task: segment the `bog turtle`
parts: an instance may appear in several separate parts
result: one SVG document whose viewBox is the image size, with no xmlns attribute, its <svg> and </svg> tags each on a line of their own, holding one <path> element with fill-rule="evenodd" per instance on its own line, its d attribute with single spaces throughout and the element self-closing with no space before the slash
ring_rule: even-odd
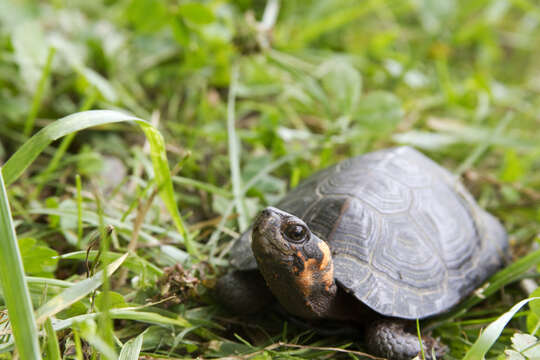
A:
<svg viewBox="0 0 540 360">
<path fill-rule="evenodd" d="M 324 319 L 354 321 L 365 328 L 366 343 L 370 352 L 392 359 L 409 359 L 417 355 L 420 349 L 418 337 L 408 326 L 412 319 L 423 319 L 449 310 L 504 264 L 507 257 L 508 243 L 505 230 L 493 216 L 482 209 L 455 176 L 415 149 L 408 147 L 397 147 L 374 152 L 346 160 L 316 173 L 302 182 L 274 207 L 268 207 L 260 213 L 249 230 L 238 239 L 231 252 L 231 262 L 237 269 L 218 280 L 217 290 L 221 299 L 231 308 L 244 313 L 256 311 L 269 297 L 267 288 L 284 308 L 293 315 L 308 320 Z M 424 336 L 423 344 L 429 359 L 432 352 L 441 355 L 445 347 L 429 336 Z"/>
</svg>

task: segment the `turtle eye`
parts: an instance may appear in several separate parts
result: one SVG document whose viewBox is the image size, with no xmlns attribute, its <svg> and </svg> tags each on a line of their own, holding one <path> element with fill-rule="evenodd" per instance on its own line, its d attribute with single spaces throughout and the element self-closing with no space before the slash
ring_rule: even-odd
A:
<svg viewBox="0 0 540 360">
<path fill-rule="evenodd" d="M 284 234 L 290 241 L 294 242 L 298 242 L 302 241 L 305 237 L 307 233 L 307 229 L 304 226 L 296 224 L 291 224 L 286 227 Z"/>
</svg>

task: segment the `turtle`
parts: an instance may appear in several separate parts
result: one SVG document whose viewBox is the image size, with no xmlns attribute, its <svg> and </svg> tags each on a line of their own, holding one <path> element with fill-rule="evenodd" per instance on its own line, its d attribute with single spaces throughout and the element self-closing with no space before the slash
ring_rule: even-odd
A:
<svg viewBox="0 0 540 360">
<path fill-rule="evenodd" d="M 240 236 L 231 249 L 230 261 L 235 269 L 217 281 L 216 291 L 221 301 L 236 313 L 251 313 L 259 311 L 274 298 L 289 314 L 307 321 L 351 321 L 364 329 L 365 343 L 371 353 L 391 359 L 411 359 L 420 352 L 420 344 L 413 320 L 431 317 L 448 311 L 481 285 L 488 277 L 508 262 L 508 239 L 504 228 L 494 216 L 481 208 L 456 176 L 412 147 L 401 146 L 375 151 L 345 160 L 318 172 L 304 180 L 278 203 L 261 211 L 249 229 Z M 422 344 L 428 359 L 434 354 L 440 356 L 448 350 L 446 346 L 430 336 L 422 336 Z"/>
</svg>

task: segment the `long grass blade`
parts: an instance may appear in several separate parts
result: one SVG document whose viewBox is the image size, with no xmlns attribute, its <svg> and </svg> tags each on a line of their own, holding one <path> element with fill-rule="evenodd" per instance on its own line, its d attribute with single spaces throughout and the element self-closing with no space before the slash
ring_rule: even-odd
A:
<svg viewBox="0 0 540 360">
<path fill-rule="evenodd" d="M 49 77 L 51 72 L 51 67 L 52 63 L 56 50 L 54 47 L 50 47 L 46 62 L 43 68 L 41 77 L 37 86 L 35 94 L 32 101 L 32 105 L 29 112 L 25 123 L 24 132 L 25 136 L 30 136 L 32 132 L 34 125 L 35 119 L 38 113 Z"/>
<path fill-rule="evenodd" d="M 183 318 L 179 315 L 175 318 L 167 317 L 153 312 L 139 311 L 138 308 L 116 308 L 110 310 L 110 315 L 112 319 L 132 320 L 145 323 L 154 324 L 165 326 L 168 325 L 177 326 L 181 328 L 184 328 L 192 326 L 190 322 Z M 97 319 L 100 315 L 100 313 L 92 313 L 88 314 L 80 315 L 63 320 L 56 320 L 53 325 L 54 329 L 58 331 L 71 327 L 77 323 Z"/>
<path fill-rule="evenodd" d="M 476 360 L 485 359 L 485 356 L 491 347 L 497 340 L 506 325 L 519 310 L 526 304 L 531 301 L 540 299 L 539 297 L 534 297 L 532 298 L 524 299 L 515 305 L 507 312 L 500 316 L 497 320 L 493 322 L 486 328 L 466 354 L 463 360 Z"/>
<path fill-rule="evenodd" d="M 184 237 L 184 243 L 189 254 L 198 258 L 199 256 L 193 244 L 189 235 L 186 230 L 179 212 L 176 203 L 170 171 L 166 156 L 164 139 L 158 131 L 148 123 L 139 123 L 147 138 L 150 145 L 150 155 L 154 169 L 156 181 L 160 190 L 160 195 L 173 220 L 178 232 Z"/>
<path fill-rule="evenodd" d="M 58 120 L 40 130 L 18 149 L 10 158 L 3 167 L 2 171 L 7 186 L 14 182 L 42 151 L 52 142 L 62 137 L 71 133 L 91 127 L 107 124 L 121 122 L 137 122 L 147 124 L 147 122 L 130 115 L 116 111 L 102 110 L 89 111 L 73 114 Z"/>
<path fill-rule="evenodd" d="M 500 136 L 510 122 L 513 118 L 513 113 L 509 112 L 502 118 L 497 126 L 493 131 L 492 137 L 486 138 L 486 141 L 479 143 L 467 158 L 463 162 L 458 168 L 455 172 L 456 175 L 460 175 L 476 163 L 476 162 L 486 151 L 492 144 L 491 139 Z"/>
<path fill-rule="evenodd" d="M 206 191 L 210 193 L 217 194 L 224 197 L 230 198 L 234 196 L 228 191 L 220 187 L 207 183 L 188 178 L 178 176 L 174 176 L 172 179 L 174 183 L 191 186 Z"/>
<path fill-rule="evenodd" d="M 76 177 L 76 192 L 77 214 L 77 247 L 80 249 L 83 235 L 82 210 L 82 197 L 81 193 L 82 191 L 81 178 L 79 174 L 77 174 Z"/>
<path fill-rule="evenodd" d="M 317 21 L 308 23 L 294 35 L 290 42 L 291 47 L 300 47 L 305 45 L 325 33 L 329 32 L 346 24 L 354 21 L 368 14 L 378 2 L 374 1 L 366 1 L 358 4 L 358 5 L 348 8 L 341 8 L 333 12 L 329 13 L 324 17 Z"/>
<path fill-rule="evenodd" d="M 44 322 L 46 318 L 52 316 L 66 308 L 77 301 L 83 298 L 91 292 L 95 290 L 103 284 L 103 271 L 100 271 L 91 277 L 79 282 L 71 287 L 68 288 L 58 295 L 50 300 L 39 308 L 36 313 L 37 323 L 40 324 Z M 117 270 L 127 257 L 127 253 L 122 256 L 110 264 L 107 269 L 108 277 Z"/>
<path fill-rule="evenodd" d="M 61 360 L 60 350 L 58 341 L 55 330 L 53 328 L 50 318 L 48 318 L 45 323 L 45 329 L 47 337 L 47 351 L 48 359 L 53 360 Z"/>
<path fill-rule="evenodd" d="M 22 359 L 41 359 L 37 328 L 28 287 L 24 277 L 24 270 L 9 206 L 8 198 L 2 175 L 0 173 L 0 252 L 1 256 L 0 267 L 0 281 L 4 294 L 4 298 L 7 308 L 12 331 L 19 354 Z"/>
<path fill-rule="evenodd" d="M 186 248 L 191 256 L 197 256 L 196 250 L 192 244 L 184 225 L 176 203 L 172 181 L 166 155 L 164 140 L 159 131 L 146 121 L 122 112 L 109 110 L 92 110 L 73 114 L 58 120 L 40 130 L 18 149 L 5 164 L 2 170 L 7 186 L 15 181 L 45 148 L 52 142 L 68 134 L 91 127 L 120 122 L 134 122 L 139 125 L 147 137 L 151 150 L 150 154 L 153 164 L 156 181 L 160 190 L 160 195 L 166 207 L 169 212 L 178 231 L 184 239 Z"/>
<path fill-rule="evenodd" d="M 98 326 L 100 330 L 100 336 L 110 348 L 114 348 L 114 332 L 112 320 L 109 315 L 109 311 L 111 306 L 110 287 L 110 278 L 107 270 L 109 262 L 108 257 L 100 257 L 102 279 L 101 294 L 101 306 L 100 304 L 101 315 L 98 320 Z M 107 253 L 109 249 L 110 238 L 110 234 L 107 230 L 104 221 L 103 210 L 99 196 L 96 196 L 96 204 L 99 221 L 99 225 L 100 239 L 99 243 L 100 253 L 103 254 Z"/>
<path fill-rule="evenodd" d="M 240 231 L 244 231 L 247 227 L 247 211 L 243 200 L 242 189 L 242 181 L 240 171 L 240 150 L 235 128 L 235 104 L 238 73 L 237 67 L 233 67 L 231 74 L 231 82 L 229 92 L 227 110 L 227 126 L 230 166 L 233 191 L 235 205 L 238 213 L 238 222 Z"/>
</svg>

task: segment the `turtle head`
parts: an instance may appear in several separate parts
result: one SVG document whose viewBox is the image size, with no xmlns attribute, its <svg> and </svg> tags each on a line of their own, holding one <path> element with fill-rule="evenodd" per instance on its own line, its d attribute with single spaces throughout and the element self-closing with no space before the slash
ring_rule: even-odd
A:
<svg viewBox="0 0 540 360">
<path fill-rule="evenodd" d="M 254 223 L 252 233 L 252 249 L 261 272 L 271 290 L 283 306 L 290 312 L 299 316 L 310 318 L 325 317 L 332 299 L 336 293 L 337 287 L 334 280 L 332 257 L 331 252 L 327 244 L 310 231 L 309 227 L 298 217 L 273 207 L 268 207 L 261 212 Z"/>
</svg>

